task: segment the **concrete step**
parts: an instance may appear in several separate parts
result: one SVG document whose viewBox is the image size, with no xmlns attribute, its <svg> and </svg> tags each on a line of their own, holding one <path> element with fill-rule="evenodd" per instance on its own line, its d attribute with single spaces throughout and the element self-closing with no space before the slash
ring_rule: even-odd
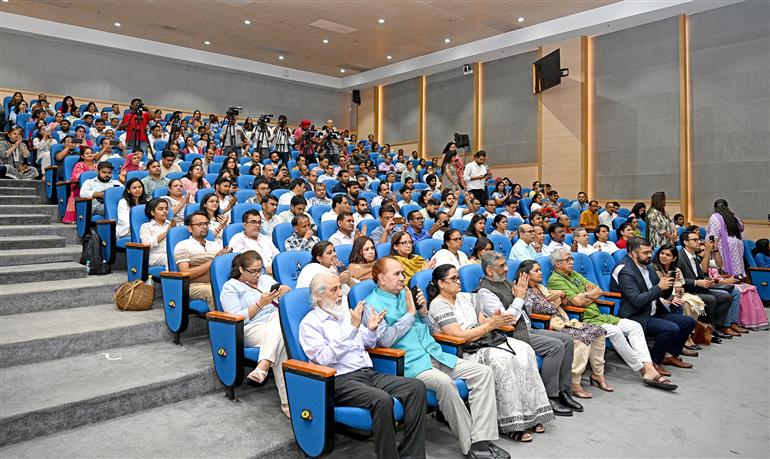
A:
<svg viewBox="0 0 770 459">
<path fill-rule="evenodd" d="M 60 310 L 0 316 L 0 368 L 57 359 L 99 350 L 159 341 L 171 342 L 172 336 L 166 327 L 162 305 L 162 299 L 158 295 L 152 309 L 145 311 L 118 311 L 113 303 L 107 304 Z M 184 336 L 184 341 L 207 335 L 207 329 L 205 320 L 191 319 L 189 327 Z"/>
<path fill-rule="evenodd" d="M 49 223 L 59 221 L 58 206 L 45 204 L 25 205 L 3 204 L 0 207 L 0 215 L 8 215 L 10 214 L 15 215 L 32 214 L 37 215 L 44 214 L 50 217 Z"/>
<path fill-rule="evenodd" d="M 58 458 L 113 457 L 159 458 L 163 457 L 228 458 L 304 458 L 294 440 L 289 420 L 283 416 L 274 386 L 270 384 L 257 388 L 245 386 L 237 391 L 239 402 L 231 402 L 224 398 L 221 391 L 98 423 L 84 426 L 0 449 L 0 456 L 7 458 L 29 458 L 54 457 Z M 361 455 L 373 450 L 372 445 L 360 444 L 338 434 L 335 443 L 337 447 L 353 442 L 361 449 L 351 457 L 374 457 Z"/>
<path fill-rule="evenodd" d="M 34 195 L 29 196 L 27 195 L 22 196 L 14 195 L 12 196 L 0 195 L 0 205 L 33 205 L 42 203 L 40 196 Z"/>
<path fill-rule="evenodd" d="M 4 315 L 55 310 L 102 304 L 107 304 L 113 302 L 113 290 L 127 279 L 125 271 L 102 276 L 90 276 L 86 278 L 79 279 L 13 284 L 0 286 L 0 315 Z"/>
<path fill-rule="evenodd" d="M 0 237 L 0 250 L 42 249 L 41 248 L 53 249 L 66 247 L 66 239 L 63 237 L 52 235 L 42 234 L 44 235 L 16 236 L 10 236 Z"/>
<path fill-rule="evenodd" d="M 80 244 L 81 241 L 77 234 L 75 225 L 71 225 L 58 223 L 48 224 L 31 225 L 29 224 L 0 226 L 0 237 L 13 236 L 27 236 L 32 235 L 47 234 L 64 237 L 68 244 Z"/>
<path fill-rule="evenodd" d="M 6 266 L 53 263 L 70 261 L 73 262 L 78 262 L 82 251 L 82 245 L 77 243 L 65 245 L 63 248 L 58 248 L 54 250 L 48 249 L 34 249 L 0 250 L 0 266 Z"/>
<path fill-rule="evenodd" d="M 76 262 L 67 261 L 55 263 L 6 266 L 0 266 L 0 285 L 14 284 L 19 283 L 28 282 L 32 280 L 39 282 L 83 278 L 87 276 L 84 266 Z"/>
<path fill-rule="evenodd" d="M 32 225 L 46 225 L 52 223 L 52 218 L 50 214 L 32 213 L 25 214 L 23 213 L 17 213 L 15 214 L 0 214 L 0 226 Z"/>
<path fill-rule="evenodd" d="M 215 376 L 208 339 L 186 340 L 184 347 L 162 342 L 116 348 L 45 362 L 6 368 L 0 374 L 0 404 L 3 408 L 0 418 L 0 446 L 17 443 L 53 433 L 138 412 L 205 394 L 221 386 Z M 212 428 L 205 416 L 194 421 Z M 145 433 L 155 429 L 153 425 L 143 425 Z"/>
<path fill-rule="evenodd" d="M 4 187 L 21 188 L 29 188 L 37 190 L 38 193 L 42 193 L 44 189 L 44 182 L 41 180 L 26 180 L 6 179 L 2 179 L 0 182 L 0 186 Z"/>
<path fill-rule="evenodd" d="M 0 186 L 0 192 L 0 196 L 39 196 L 38 190 L 36 188 L 22 187 L 16 187 Z M 0 185 L 4 185 L 4 183 L 0 180 Z"/>
</svg>

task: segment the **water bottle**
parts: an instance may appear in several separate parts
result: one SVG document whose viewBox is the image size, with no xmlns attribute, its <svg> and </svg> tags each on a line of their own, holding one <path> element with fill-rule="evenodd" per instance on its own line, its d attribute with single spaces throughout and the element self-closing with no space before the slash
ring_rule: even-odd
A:
<svg viewBox="0 0 770 459">
<path fill-rule="evenodd" d="M 86 275 L 88 275 L 90 274 L 90 270 L 91 260 L 87 260 L 86 263 L 85 267 L 85 271 Z"/>
</svg>

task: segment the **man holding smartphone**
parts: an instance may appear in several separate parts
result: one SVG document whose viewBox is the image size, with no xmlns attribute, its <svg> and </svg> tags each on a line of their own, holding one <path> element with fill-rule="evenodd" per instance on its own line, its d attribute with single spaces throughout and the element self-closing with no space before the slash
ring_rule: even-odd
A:
<svg viewBox="0 0 770 459">
<path fill-rule="evenodd" d="M 488 198 L 486 190 L 486 180 L 492 177 L 489 167 L 485 164 L 486 160 L 486 152 L 480 149 L 475 155 L 475 160 L 465 166 L 463 178 L 466 183 L 466 188 L 480 203 L 485 203 Z"/>
</svg>

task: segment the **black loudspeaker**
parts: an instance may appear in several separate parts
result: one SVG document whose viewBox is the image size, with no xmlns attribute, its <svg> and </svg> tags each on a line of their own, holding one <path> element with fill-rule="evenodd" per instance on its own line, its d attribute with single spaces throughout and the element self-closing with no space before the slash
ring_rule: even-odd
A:
<svg viewBox="0 0 770 459">
<path fill-rule="evenodd" d="M 358 90 L 353 90 L 352 93 L 352 100 L 355 104 L 360 105 L 361 103 L 360 91 Z"/>
</svg>

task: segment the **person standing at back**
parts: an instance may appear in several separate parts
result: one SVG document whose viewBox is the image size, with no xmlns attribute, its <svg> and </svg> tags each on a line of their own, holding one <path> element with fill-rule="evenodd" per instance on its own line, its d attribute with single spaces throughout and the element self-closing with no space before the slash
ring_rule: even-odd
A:
<svg viewBox="0 0 770 459">
<path fill-rule="evenodd" d="M 475 160 L 464 167 L 463 178 L 467 186 L 467 190 L 481 203 L 486 203 L 488 196 L 486 189 L 486 182 L 492 175 L 486 163 L 486 152 L 480 149 L 475 155 Z"/>
</svg>

